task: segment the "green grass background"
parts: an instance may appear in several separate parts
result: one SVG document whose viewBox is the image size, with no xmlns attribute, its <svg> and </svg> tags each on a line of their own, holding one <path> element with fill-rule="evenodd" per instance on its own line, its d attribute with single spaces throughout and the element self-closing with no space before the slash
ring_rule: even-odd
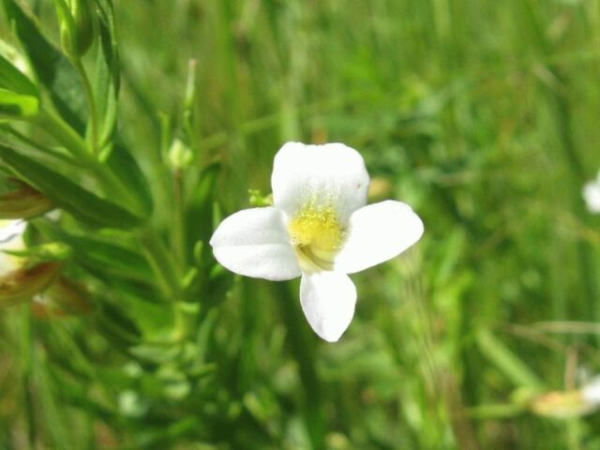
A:
<svg viewBox="0 0 600 450">
<path fill-rule="evenodd" d="M 161 129 L 180 130 L 189 60 L 196 60 L 196 94 L 185 139 L 196 157 L 183 183 L 189 219 L 182 245 L 189 258 L 198 239 L 206 243 L 218 218 L 250 206 L 248 188 L 269 194 L 272 158 L 285 141 L 342 142 L 359 150 L 381 189 L 371 201 L 389 197 L 409 203 L 422 217 L 426 230 L 421 242 L 400 257 L 352 277 L 360 292 L 355 319 L 339 343 L 327 344 L 315 336 L 300 312 L 297 281 L 278 283 L 236 277 L 217 269 L 208 249 L 202 251 L 206 281 L 197 288 L 195 301 L 203 313 L 193 329 L 194 345 L 155 349 L 144 331 L 136 349 L 109 340 L 100 320 L 79 318 L 30 324 L 16 308 L 2 314 L 0 357 L 0 449 L 27 449 L 27 432 L 39 449 L 405 449 L 600 449 L 600 415 L 555 419 L 532 414 L 521 402 L 538 392 L 572 389 L 600 371 L 600 218 L 586 213 L 580 188 L 600 167 L 600 3 L 596 0 L 380 0 L 358 1 L 326 0 L 121 0 L 116 5 L 123 76 L 118 130 L 149 179 L 155 203 L 153 225 L 173 247 L 170 191 L 161 157 L 168 137 Z M 143 330 L 160 329 L 166 310 L 142 294 L 129 303 L 125 294 L 113 303 Z M 176 363 L 162 353 L 191 351 L 187 361 L 203 362 L 199 369 Z M 55 27 L 53 6 L 39 1 L 36 7 L 45 25 Z M 153 352 L 150 360 L 139 357 L 140 349 Z M 217 162 L 210 180 L 203 169 Z"/>
</svg>

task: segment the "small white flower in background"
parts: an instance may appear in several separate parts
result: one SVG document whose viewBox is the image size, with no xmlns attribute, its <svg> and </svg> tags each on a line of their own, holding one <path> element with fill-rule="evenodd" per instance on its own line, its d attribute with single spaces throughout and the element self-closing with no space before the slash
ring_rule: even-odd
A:
<svg viewBox="0 0 600 450">
<path fill-rule="evenodd" d="M 600 213 L 600 171 L 596 179 L 585 184 L 583 189 L 582 194 L 587 206 L 589 212 L 595 214 Z"/>
<path fill-rule="evenodd" d="M 26 222 L 22 220 L 0 220 L 0 278 L 20 268 L 21 266 L 22 259 L 6 253 L 4 251 L 14 251 L 23 250 L 25 247 L 22 237 L 26 227 Z"/>
<path fill-rule="evenodd" d="M 600 377 L 595 377 L 589 382 L 581 389 L 581 393 L 582 397 L 587 404 L 592 407 L 596 409 L 600 406 Z"/>
<path fill-rule="evenodd" d="M 330 342 L 336 342 L 348 327 L 353 317 L 357 295 L 355 286 L 347 274 L 358 272 L 395 257 L 419 240 L 424 230 L 422 222 L 409 206 L 401 202 L 389 200 L 366 206 L 367 194 L 370 180 L 362 157 L 357 151 L 342 144 L 306 145 L 299 143 L 286 143 L 275 156 L 271 181 L 274 206 L 242 210 L 228 217 L 219 225 L 210 242 L 217 260 L 225 267 L 237 274 L 276 281 L 293 279 L 301 275 L 300 298 L 303 311 L 313 330 L 323 339 Z"/>
</svg>

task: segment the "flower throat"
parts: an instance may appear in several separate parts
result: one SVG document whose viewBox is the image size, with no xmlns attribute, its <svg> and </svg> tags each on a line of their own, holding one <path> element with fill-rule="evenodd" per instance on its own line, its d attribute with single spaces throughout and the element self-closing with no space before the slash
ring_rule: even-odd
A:
<svg viewBox="0 0 600 450">
<path fill-rule="evenodd" d="M 317 206 L 311 202 L 303 207 L 288 224 L 287 228 L 293 245 L 297 251 L 302 269 L 311 272 L 318 270 L 333 270 L 333 259 L 342 246 L 344 238 L 344 233 L 334 210 L 331 206 Z"/>
</svg>

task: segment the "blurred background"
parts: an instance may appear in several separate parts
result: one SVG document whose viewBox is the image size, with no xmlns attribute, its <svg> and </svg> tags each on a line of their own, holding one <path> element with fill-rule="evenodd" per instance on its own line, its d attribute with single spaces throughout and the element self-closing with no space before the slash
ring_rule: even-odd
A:
<svg viewBox="0 0 600 450">
<path fill-rule="evenodd" d="M 22 336 L 24 326 L 14 308 L 2 313 L 0 329 L 0 447 L 8 449 L 199 449 L 600 449 L 600 414 L 585 406 L 578 390 L 600 373 L 600 216 L 588 213 L 580 191 L 600 168 L 600 3 L 596 0 L 506 0 L 499 3 L 474 0 L 371 0 L 363 3 L 338 0 L 122 0 L 115 3 L 122 76 L 118 128 L 123 144 L 132 151 L 149 183 L 154 201 L 153 225 L 168 240 L 172 224 L 170 189 L 165 187 L 164 151 L 178 137 L 194 155 L 182 187 L 188 212 L 185 252 L 201 257 L 199 281 L 191 304 L 200 308 L 191 343 L 174 348 L 153 343 L 168 317 L 150 290 L 120 295 L 116 276 L 90 282 L 110 306 L 110 320 L 137 331 L 136 343 L 119 341 L 98 317 L 72 317 L 33 323 L 33 346 L 24 351 Z M 327 345 L 311 331 L 300 310 L 297 281 L 277 283 L 237 277 L 218 268 L 208 248 L 198 248 L 198 240 L 206 243 L 220 218 L 250 205 L 249 188 L 268 196 L 273 155 L 289 139 L 310 143 L 342 142 L 362 152 L 372 179 L 370 202 L 391 198 L 409 203 L 424 220 L 424 238 L 403 256 L 352 277 L 360 294 L 355 319 L 339 343 Z M 51 2 L 31 1 L 30 5 L 51 37 L 56 35 L 56 13 Z M 195 72 L 193 103 L 186 96 L 190 71 Z M 178 358 L 187 351 L 185 361 L 203 362 L 192 369 Z M 20 363 L 27 352 L 30 364 Z"/>
</svg>

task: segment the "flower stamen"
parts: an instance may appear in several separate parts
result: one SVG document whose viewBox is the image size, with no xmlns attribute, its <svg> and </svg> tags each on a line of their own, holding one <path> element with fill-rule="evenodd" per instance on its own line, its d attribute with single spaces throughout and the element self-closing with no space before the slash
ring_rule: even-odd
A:
<svg viewBox="0 0 600 450">
<path fill-rule="evenodd" d="M 344 240 L 344 233 L 334 209 L 330 206 L 316 206 L 313 202 L 309 202 L 302 208 L 288 224 L 288 232 L 299 259 L 302 268 L 310 272 L 318 270 L 333 270 L 333 261 L 335 256 L 341 248 Z"/>
</svg>

